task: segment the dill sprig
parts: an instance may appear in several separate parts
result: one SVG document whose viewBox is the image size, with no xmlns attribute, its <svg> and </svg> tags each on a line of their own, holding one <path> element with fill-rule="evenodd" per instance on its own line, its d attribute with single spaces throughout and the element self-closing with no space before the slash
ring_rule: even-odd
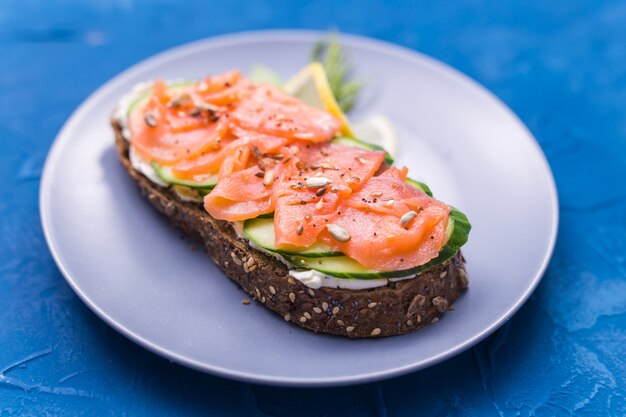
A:
<svg viewBox="0 0 626 417">
<path fill-rule="evenodd" d="M 349 112 L 354 106 L 361 90 L 364 84 L 360 81 L 356 81 L 352 80 L 352 68 L 342 47 L 339 41 L 339 36 L 335 33 L 330 33 L 327 39 L 317 42 L 313 48 L 311 57 L 312 61 L 319 61 L 323 65 L 328 79 L 329 85 L 341 110 L 345 113 Z"/>
</svg>

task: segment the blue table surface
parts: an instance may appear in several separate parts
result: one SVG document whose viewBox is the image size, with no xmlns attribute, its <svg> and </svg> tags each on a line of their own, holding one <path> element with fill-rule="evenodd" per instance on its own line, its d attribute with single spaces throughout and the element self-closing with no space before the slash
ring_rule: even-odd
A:
<svg viewBox="0 0 626 417">
<path fill-rule="evenodd" d="M 437 1 L 415 2 L 307 1 L 276 2 L 140 0 L 54 1 L 1 0 L 0 17 L 0 416 L 27 415 L 156 415 L 347 416 L 534 416 L 597 415 L 624 416 L 626 412 L 626 102 L 626 4 L 621 1 Z M 378 383 L 341 388 L 303 389 L 269 387 L 225 380 L 181 367 L 146 351 L 115 332 L 85 307 L 64 281 L 48 251 L 39 219 L 38 188 L 47 151 L 63 123 L 92 91 L 125 68 L 164 49 L 204 37 L 243 30 L 289 27 L 315 29 L 333 28 L 386 40 L 429 54 L 461 70 L 490 89 L 518 114 L 537 138 L 555 174 L 561 206 L 559 236 L 553 259 L 541 284 L 521 311 L 497 332 L 472 349 L 429 369 Z"/>
</svg>

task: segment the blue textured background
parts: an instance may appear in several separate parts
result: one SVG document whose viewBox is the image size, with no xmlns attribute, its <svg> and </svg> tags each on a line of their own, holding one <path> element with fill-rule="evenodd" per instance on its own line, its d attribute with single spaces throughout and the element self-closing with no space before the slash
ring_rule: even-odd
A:
<svg viewBox="0 0 626 417">
<path fill-rule="evenodd" d="M 483 1 L 373 2 L 349 1 L 289 2 L 100 0 L 91 2 L 75 0 L 0 1 L 0 415 L 119 415 L 392 416 L 432 415 L 505 416 L 626 415 L 626 174 L 626 4 L 620 1 L 590 2 L 556 1 Z M 555 254 L 541 285 L 522 310 L 503 328 L 476 347 L 440 365 L 401 378 L 368 385 L 328 389 L 291 389 L 257 386 L 215 378 L 171 364 L 123 338 L 93 315 L 65 284 L 46 247 L 38 216 L 38 186 L 46 153 L 63 122 L 88 94 L 123 69 L 163 49 L 208 36 L 242 30 L 285 27 L 324 29 L 331 27 L 398 43 L 434 56 L 475 78 L 502 99 L 519 115 L 538 139 L 554 171 L 560 196 L 561 224 Z"/>
</svg>

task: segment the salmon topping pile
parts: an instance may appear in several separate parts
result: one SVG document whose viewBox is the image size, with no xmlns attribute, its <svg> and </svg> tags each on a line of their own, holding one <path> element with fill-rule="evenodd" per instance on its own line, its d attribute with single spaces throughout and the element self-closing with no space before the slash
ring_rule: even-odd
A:
<svg viewBox="0 0 626 417">
<path fill-rule="evenodd" d="M 150 98 L 128 117 L 132 148 L 144 161 L 168 167 L 177 178 L 199 182 L 217 174 L 218 183 L 204 198 L 204 209 L 215 218 L 228 221 L 241 221 L 274 212 L 275 245 L 279 248 L 303 249 L 320 241 L 378 272 L 403 270 L 424 264 L 436 257 L 447 240 L 446 229 L 450 208 L 406 182 L 407 168 L 400 169 L 386 165 L 384 151 L 366 149 L 333 142 L 343 123 L 327 111 L 314 108 L 274 87 L 253 84 L 235 70 L 222 75 L 209 77 L 193 84 L 173 88 L 160 81 L 155 82 Z"/>
</svg>

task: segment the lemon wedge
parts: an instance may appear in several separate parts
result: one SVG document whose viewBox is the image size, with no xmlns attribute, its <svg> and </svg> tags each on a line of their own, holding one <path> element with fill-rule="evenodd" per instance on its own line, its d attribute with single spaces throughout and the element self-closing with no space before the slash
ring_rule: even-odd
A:
<svg viewBox="0 0 626 417">
<path fill-rule="evenodd" d="M 389 119 L 382 115 L 375 115 L 364 120 L 354 124 L 352 128 L 356 138 L 364 142 L 382 147 L 384 149 L 393 157 L 395 157 L 397 153 L 397 139 L 395 129 Z"/>
<path fill-rule="evenodd" d="M 321 63 L 317 62 L 312 62 L 303 68 L 290 79 L 284 86 L 284 91 L 288 94 L 297 98 L 309 105 L 316 108 L 323 109 L 327 111 L 339 119 L 342 124 L 340 132 L 343 136 L 354 137 L 354 134 L 345 115 L 340 108 L 335 98 L 329 85 L 326 73 Z"/>
</svg>

